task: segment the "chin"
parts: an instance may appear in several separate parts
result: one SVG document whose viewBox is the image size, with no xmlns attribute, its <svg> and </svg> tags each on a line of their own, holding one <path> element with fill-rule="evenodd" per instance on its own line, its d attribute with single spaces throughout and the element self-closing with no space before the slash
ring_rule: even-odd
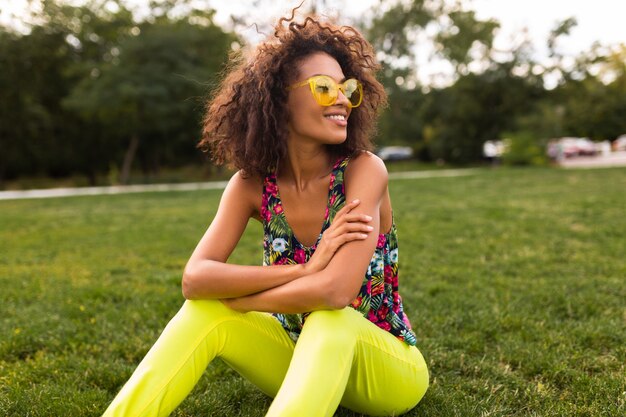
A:
<svg viewBox="0 0 626 417">
<path fill-rule="evenodd" d="M 339 144 L 344 143 L 347 139 L 347 132 L 345 131 L 343 132 L 335 132 L 329 133 L 326 137 L 329 144 Z"/>
<path fill-rule="evenodd" d="M 326 142 L 327 145 L 339 145 L 345 143 L 347 139 L 345 136 L 341 138 L 335 138 Z"/>
</svg>

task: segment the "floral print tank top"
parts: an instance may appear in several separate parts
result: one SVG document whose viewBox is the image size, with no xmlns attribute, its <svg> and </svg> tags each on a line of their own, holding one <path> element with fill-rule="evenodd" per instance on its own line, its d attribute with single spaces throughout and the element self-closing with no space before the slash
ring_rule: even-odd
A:
<svg viewBox="0 0 626 417">
<path fill-rule="evenodd" d="M 379 235 L 378 242 L 358 295 L 350 306 L 358 311 L 366 318 L 381 328 L 389 332 L 409 345 L 416 345 L 416 337 L 404 312 L 402 302 L 398 289 L 398 248 L 396 227 L 394 222 L 389 232 Z M 315 244 L 309 248 L 297 240 L 286 219 L 280 197 L 275 173 L 268 174 L 264 181 L 261 211 L 264 234 L 263 246 L 264 250 L 263 265 L 303 264 L 307 262 L 314 252 L 324 232 L 331 224 L 335 215 L 345 204 L 344 172 L 349 160 L 346 156 L 335 163 L 331 174 L 326 212 L 322 229 Z M 292 339 L 296 342 L 308 314 L 282 314 L 274 313 L 273 316 L 277 318 Z"/>
</svg>

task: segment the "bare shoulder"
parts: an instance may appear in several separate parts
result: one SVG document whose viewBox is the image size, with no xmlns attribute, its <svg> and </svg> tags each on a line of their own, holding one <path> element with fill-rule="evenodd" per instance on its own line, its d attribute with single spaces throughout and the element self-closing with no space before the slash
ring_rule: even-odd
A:
<svg viewBox="0 0 626 417">
<path fill-rule="evenodd" d="M 261 204 L 263 181 L 259 177 L 251 175 L 246 175 L 241 171 L 237 171 L 231 178 L 228 183 L 227 190 L 228 195 L 238 199 L 241 204 L 247 205 L 253 214 L 259 211 L 259 208 Z"/>
<path fill-rule="evenodd" d="M 262 190 L 262 186 L 263 182 L 261 178 L 253 175 L 245 175 L 240 169 L 232 176 L 229 182 L 229 187 L 231 186 L 235 188 L 239 191 L 244 193 L 257 194 Z"/>
<path fill-rule="evenodd" d="M 346 181 L 367 181 L 373 184 L 383 184 L 386 186 L 388 179 L 388 173 L 384 162 L 377 156 L 371 152 L 363 151 L 351 158 L 346 170 Z"/>
</svg>

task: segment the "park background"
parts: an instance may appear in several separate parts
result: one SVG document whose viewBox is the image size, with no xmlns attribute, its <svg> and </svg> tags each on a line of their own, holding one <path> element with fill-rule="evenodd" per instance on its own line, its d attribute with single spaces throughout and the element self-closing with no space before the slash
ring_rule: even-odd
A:
<svg viewBox="0 0 626 417">
<path fill-rule="evenodd" d="M 612 416 L 623 415 L 626 407 L 626 300 L 625 169 L 563 170 L 548 158 L 548 140 L 568 136 L 609 142 L 626 133 L 626 43 L 597 43 L 573 54 L 561 47 L 576 29 L 576 20 L 565 12 L 543 41 L 544 57 L 523 30 L 506 45 L 494 42 L 500 22 L 478 17 L 470 2 L 386 0 L 376 4 L 366 13 L 348 18 L 376 46 L 383 69 L 380 75 L 391 101 L 381 116 L 377 144 L 412 147 L 414 160 L 389 164 L 389 171 L 411 170 L 414 174 L 392 177 L 390 185 L 401 241 L 403 295 L 432 373 L 431 387 L 422 404 L 409 415 L 466 416 Z M 257 12 L 275 2 L 256 0 L 228 20 L 216 23 L 217 13 L 201 1 L 157 1 L 139 5 L 122 1 L 34 2 L 18 26 L 0 26 L 0 187 L 6 190 L 48 187 L 200 181 L 229 178 L 230 170 L 215 167 L 196 148 L 203 106 L 220 79 L 228 55 L 251 48 L 258 33 L 271 33 L 269 22 L 257 22 Z M 180 305 L 180 274 L 188 257 L 215 212 L 220 192 L 211 190 L 0 201 L 0 416 L 84 416 L 100 414 Z M 175 415 L 262 416 L 270 401 L 217 360 Z M 260 227 L 251 224 L 231 262 L 259 264 Z M 507 138 L 508 149 L 495 166 L 484 162 L 483 142 Z M 418 64 L 425 56 L 442 63 L 442 72 L 429 81 L 421 77 Z M 341 17 L 341 4 L 325 10 L 326 2 L 309 1 L 302 8 Z M 447 168 L 472 168 L 449 177 Z M 298 4 L 284 1 L 284 11 Z"/>
<path fill-rule="evenodd" d="M 265 0 L 232 3 L 191 0 L 130 2 L 96 0 L 87 2 L 36 1 L 0 29 L 0 188 L 9 189 L 48 187 L 56 185 L 106 185 L 135 183 L 195 181 L 229 176 L 211 166 L 196 147 L 205 100 L 218 83 L 228 55 L 252 47 L 264 34 L 271 33 L 271 24 L 295 4 Z M 503 162 L 514 165 L 539 165 L 549 163 L 545 148 L 551 138 L 584 137 L 598 142 L 611 141 L 626 133 L 626 49 L 624 42 L 596 42 L 581 50 L 572 48 L 567 39 L 577 33 L 577 19 L 563 10 L 563 19 L 555 21 L 543 40 L 522 29 L 500 38 L 498 20 L 478 17 L 470 1 L 384 1 L 370 9 L 346 19 L 360 29 L 374 45 L 384 69 L 379 76 L 388 90 L 390 104 L 381 116 L 377 144 L 410 146 L 419 162 L 434 165 L 470 165 L 482 162 L 485 141 L 508 139 L 508 150 Z M 302 8 L 340 17 L 349 2 L 309 2 Z M 214 20 L 219 13 L 209 5 L 238 14 Z M 619 7 L 605 14 L 619 14 Z M 260 22 L 258 13 L 269 17 Z M 270 9 L 275 15 L 258 12 Z"/>
</svg>

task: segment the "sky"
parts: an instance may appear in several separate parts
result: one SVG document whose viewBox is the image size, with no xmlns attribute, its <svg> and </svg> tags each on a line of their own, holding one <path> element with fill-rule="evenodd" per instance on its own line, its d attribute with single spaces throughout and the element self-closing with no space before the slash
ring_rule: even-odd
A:
<svg viewBox="0 0 626 417">
<path fill-rule="evenodd" d="M 556 22 L 572 16 L 577 19 L 578 24 L 569 38 L 562 44 L 566 52 L 575 53 L 586 49 L 596 40 L 606 43 L 626 42 L 626 1 L 620 0 L 464 0 L 464 3 L 477 12 L 477 17 L 482 19 L 495 18 L 500 22 L 502 27 L 498 36 L 498 42 L 506 43 L 512 34 L 526 27 L 534 40 L 544 44 L 548 34 Z M 377 4 L 378 0 L 326 0 L 317 2 L 332 13 L 339 10 L 344 15 L 351 17 L 359 16 L 365 13 L 373 6 Z M 230 11 L 239 12 L 247 10 L 250 2 L 243 0 L 216 0 L 211 2 L 217 10 L 219 19 L 226 19 Z M 280 17 L 294 5 L 299 4 L 300 0 L 295 1 L 273 1 L 272 5 L 259 12 L 259 19 L 262 20 Z"/>
<path fill-rule="evenodd" d="M 500 22 L 501 26 L 496 35 L 494 45 L 496 49 L 508 50 L 513 42 L 519 42 L 522 31 L 526 29 L 536 51 L 536 58 L 540 61 L 547 59 L 547 48 L 546 41 L 550 32 L 558 22 L 570 17 L 576 17 L 577 23 L 569 35 L 561 38 L 557 46 L 559 52 L 573 57 L 590 48 L 593 43 L 597 41 L 603 44 L 626 43 L 626 0 L 463 0 L 465 7 L 476 11 L 477 18 L 484 19 L 493 18 Z M 417 57 L 418 75 L 421 84 L 442 86 L 449 83 L 452 69 L 449 63 L 431 58 L 429 50 L 424 49 Z M 349 19 L 366 15 L 371 8 L 378 4 L 380 0 L 317 0 L 318 7 L 332 15 L 338 12 L 340 17 Z M 217 11 L 216 20 L 227 23 L 230 12 L 235 14 L 247 11 L 250 2 L 243 0 L 215 0 L 211 2 Z M 258 20 L 262 22 L 275 20 L 288 12 L 290 8 L 300 3 L 300 0 L 290 1 L 273 1 L 271 5 L 257 12 Z M 255 38 L 255 29 L 250 29 L 249 37 Z M 548 87 L 557 81 L 548 79 Z"/>
<path fill-rule="evenodd" d="M 503 24 L 499 37 L 502 42 L 506 42 L 511 33 L 527 26 L 532 37 L 537 40 L 544 39 L 557 20 L 561 20 L 571 16 L 577 17 L 578 23 L 566 45 L 569 51 L 574 52 L 588 48 L 594 40 L 611 43 L 626 42 L 626 1 L 621 0 L 465 0 L 463 1 L 476 11 L 479 18 L 495 18 Z M 318 6 L 331 12 L 340 11 L 343 15 L 351 17 L 360 16 L 377 4 L 379 0 L 317 0 Z M 251 0 L 208 0 L 217 11 L 217 20 L 226 21 L 230 12 L 235 14 L 250 10 Z M 299 4 L 301 0 L 277 0 L 259 10 L 254 13 L 259 15 L 259 20 L 270 20 L 279 17 L 295 5 Z M 0 0 L 0 21 L 6 22 L 10 12 L 18 12 L 28 7 L 28 0 Z M 131 3 L 146 3 L 148 0 L 130 0 Z"/>
<path fill-rule="evenodd" d="M 495 48 L 507 49 L 525 27 L 528 31 L 528 35 L 533 42 L 538 59 L 543 59 L 546 55 L 546 38 L 556 22 L 574 16 L 578 23 L 569 36 L 562 39 L 558 46 L 560 51 L 567 55 L 575 55 L 588 49 L 596 41 L 606 44 L 626 43 L 626 1 L 621 0 L 463 0 L 467 7 L 475 10 L 479 19 L 496 18 L 502 25 L 496 36 Z M 329 15 L 340 14 L 340 23 L 344 17 L 348 20 L 365 15 L 371 7 L 378 4 L 379 0 L 317 0 L 318 8 Z M 251 0 L 203 0 L 216 8 L 216 23 L 227 23 L 231 14 L 236 15 L 250 11 Z M 253 13 L 260 22 L 271 22 L 284 15 L 293 7 L 299 4 L 302 0 L 283 0 L 279 1 L 265 1 L 263 7 Z M 418 60 L 418 66 L 422 72 L 420 79 L 424 83 L 431 81 L 440 73 L 446 71 L 445 64 L 435 62 L 424 53 Z M 6 22 L 10 12 L 18 12 L 27 8 L 28 0 L 0 0 L 0 22 Z M 254 39 L 256 31 L 251 27 L 244 36 Z M 130 3 L 145 4 L 148 0 L 129 0 Z M 315 0 L 306 0 L 309 4 Z"/>
<path fill-rule="evenodd" d="M 563 41 L 562 47 L 566 53 L 575 53 L 588 49 L 595 40 L 604 43 L 626 43 L 626 25 L 624 19 L 626 15 L 626 2 L 622 0 L 526 0 L 522 1 L 500 0 L 473 0 L 473 4 L 479 18 L 495 18 L 501 22 L 502 29 L 498 41 L 505 43 L 512 33 L 521 29 L 527 27 L 532 38 L 536 41 L 540 41 L 544 45 L 550 30 L 554 27 L 556 22 L 572 16 L 577 19 L 578 24 L 572 31 L 570 36 Z"/>
</svg>

